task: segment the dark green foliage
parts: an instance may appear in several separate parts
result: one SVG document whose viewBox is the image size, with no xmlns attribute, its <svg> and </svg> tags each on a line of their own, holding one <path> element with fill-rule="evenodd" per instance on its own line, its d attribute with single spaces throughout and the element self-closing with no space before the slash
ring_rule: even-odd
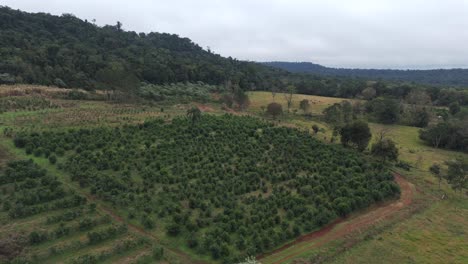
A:
<svg viewBox="0 0 468 264">
<path fill-rule="evenodd" d="M 420 107 L 410 112 L 411 116 L 410 115 L 411 121 L 410 119 L 409 125 L 422 128 L 427 126 L 430 120 L 430 114 L 428 109 L 424 107 Z"/>
<path fill-rule="evenodd" d="M 411 164 L 410 164 L 407 162 L 403 161 L 399 161 L 396 165 L 396 167 L 402 168 L 403 169 L 407 171 L 410 171 L 411 167 L 412 168 Z"/>
<path fill-rule="evenodd" d="M 280 115 L 283 113 L 282 105 L 278 103 L 273 102 L 273 103 L 268 104 L 267 109 L 267 114 L 272 116 L 275 119 Z"/>
<path fill-rule="evenodd" d="M 78 195 L 65 191 L 65 189 L 55 176 L 47 175 L 45 170 L 41 169 L 31 160 L 23 160 L 8 163 L 7 167 L 0 176 L 0 184 L 11 183 L 15 182 L 15 192 L 8 195 L 7 199 L 12 203 L 9 207 L 8 215 L 12 218 L 21 218 L 56 209 L 76 207 L 86 203 L 86 199 Z"/>
<path fill-rule="evenodd" d="M 88 99 L 88 98 L 87 94 L 78 90 L 74 89 L 72 91 L 68 92 L 65 98 L 65 99 L 72 100 L 84 100 Z"/>
<path fill-rule="evenodd" d="M 201 119 L 202 115 L 201 110 L 197 107 L 192 107 L 191 109 L 187 110 L 187 114 L 186 114 L 188 118 L 192 124 L 193 125 L 198 121 Z"/>
<path fill-rule="evenodd" d="M 169 99 L 175 99 L 179 102 L 189 102 L 194 100 L 203 101 L 208 101 L 211 96 L 210 94 L 214 92 L 222 92 L 223 90 L 222 86 L 210 85 L 205 84 L 200 82 L 201 83 L 188 83 L 168 84 L 162 85 L 148 84 L 144 84 L 139 88 L 138 93 L 141 97 L 152 100 L 157 101 L 161 101 Z"/>
<path fill-rule="evenodd" d="M 87 217 L 88 218 L 81 219 L 79 222 L 79 230 L 84 231 L 84 230 L 88 230 L 97 225 L 97 224 L 96 220 L 92 219 Z"/>
<path fill-rule="evenodd" d="M 135 126 L 72 130 L 65 132 L 47 132 L 19 135 L 25 145 L 32 145 L 33 150 L 40 147 L 53 153 L 59 145 L 67 149 L 62 166 L 74 180 L 89 188 L 97 196 L 119 208 L 130 209 L 136 220 L 141 218 L 141 224 L 146 226 L 146 219 L 154 219 L 155 223 L 163 223 L 169 236 L 176 236 L 184 241 L 197 252 L 226 260 L 238 254 L 254 255 L 271 249 L 297 236 L 326 224 L 337 217 L 399 193 L 398 187 L 393 181 L 392 175 L 379 164 L 353 151 L 337 145 L 326 145 L 311 137 L 309 133 L 291 128 L 278 127 L 251 117 L 202 115 L 195 125 L 185 117 L 176 118 L 168 123 L 161 120 L 155 120 Z M 106 235 L 90 232 L 90 241 L 101 241 Z"/>
<path fill-rule="evenodd" d="M 361 77 L 379 80 L 383 79 L 388 80 L 415 82 L 427 84 L 450 86 L 454 85 L 463 86 L 468 86 L 468 69 L 445 69 L 423 70 L 403 70 L 381 69 L 357 69 L 335 68 L 326 67 L 321 65 L 308 62 L 265 62 L 264 64 L 297 73 L 308 73 L 333 76 L 357 77 Z"/>
<path fill-rule="evenodd" d="M 367 147 L 372 135 L 371 134 L 370 129 L 367 123 L 363 121 L 356 121 L 346 125 L 341 128 L 340 133 L 341 137 L 341 141 L 344 146 L 349 146 L 351 145 L 356 147 L 360 151 L 364 151 Z"/>
<path fill-rule="evenodd" d="M 384 161 L 388 160 L 392 161 L 396 161 L 398 157 L 398 149 L 394 141 L 390 139 L 382 139 L 372 145 L 371 150 L 371 152 L 374 156 L 379 157 Z"/>
<path fill-rule="evenodd" d="M 152 217 L 147 214 L 144 214 L 141 219 L 141 222 L 143 226 L 147 229 L 153 229 L 155 226 L 155 222 Z"/>
<path fill-rule="evenodd" d="M 176 236 L 180 233 L 181 229 L 179 225 L 180 224 L 174 223 L 172 223 L 168 225 L 166 229 L 167 229 L 167 233 L 171 236 Z"/>
<path fill-rule="evenodd" d="M 449 111 L 451 115 L 454 115 L 458 113 L 459 111 L 460 113 L 461 108 L 459 103 L 457 102 L 454 102 L 450 103 L 449 107 Z"/>
<path fill-rule="evenodd" d="M 468 189 L 468 160 L 460 158 L 457 159 L 448 161 L 447 160 L 446 164 L 448 167 L 447 173 L 445 176 L 446 180 L 455 191 L 460 191 L 460 194 L 464 189 Z"/>
<path fill-rule="evenodd" d="M 325 120 L 326 121 L 332 125 L 335 129 L 339 129 L 352 121 L 354 117 L 353 114 L 353 108 L 350 102 L 348 101 L 343 101 L 339 103 L 336 103 L 326 108 L 323 112 Z"/>
<path fill-rule="evenodd" d="M 82 216 L 82 210 L 77 209 L 73 209 L 65 212 L 59 215 L 51 216 L 47 217 L 46 224 L 52 224 L 60 222 L 66 222 L 71 221 L 81 216 Z"/>
<path fill-rule="evenodd" d="M 427 128 L 420 130 L 420 135 L 418 136 L 428 144 L 436 148 L 440 147 L 445 148 L 467 152 L 468 152 L 468 135 L 466 132 L 468 128 L 468 122 L 465 120 L 454 120 L 450 121 L 443 121 L 435 125 L 430 126 Z"/>
<path fill-rule="evenodd" d="M 367 112 L 371 114 L 376 121 L 381 123 L 388 124 L 394 124 L 398 122 L 400 117 L 400 110 L 399 103 L 395 100 L 387 98 L 376 98 L 366 103 L 365 107 Z"/>
<path fill-rule="evenodd" d="M 319 130 L 319 127 L 315 124 L 313 125 L 312 126 L 312 127 L 314 134 L 317 134 Z"/>
<path fill-rule="evenodd" d="M 164 257 L 164 248 L 160 246 L 154 246 L 152 250 L 152 256 L 154 260 L 162 260 Z"/>
<path fill-rule="evenodd" d="M 42 169 L 36 164 L 34 164 L 32 160 L 25 160 L 19 161 L 9 163 L 4 173 L 0 175 L 0 184 L 22 181 L 28 179 L 28 178 L 33 179 L 37 179 L 42 177 L 46 175 L 46 171 Z"/>
<path fill-rule="evenodd" d="M 40 232 L 34 231 L 29 234 L 29 243 L 32 245 L 40 244 L 48 239 L 48 236 L 46 232 Z"/>
<path fill-rule="evenodd" d="M 266 88 L 271 79 L 278 79 L 287 72 L 250 62 L 244 62 L 229 58 L 224 58 L 211 52 L 204 50 L 189 39 L 166 33 L 139 33 L 122 30 L 122 25 L 99 27 L 87 21 L 81 20 L 70 14 L 55 16 L 43 13 L 32 14 L 0 7 L 0 44 L 2 48 L 0 67 L 0 83 L 22 82 L 92 89 L 96 88 L 123 91 L 135 89 L 141 81 L 156 84 L 195 82 L 201 81 L 208 84 L 222 84 L 230 78 L 243 89 L 254 87 L 262 87 Z"/>
<path fill-rule="evenodd" d="M 244 110 L 248 108 L 250 104 L 250 100 L 248 96 L 245 92 L 245 91 L 240 89 L 236 89 L 234 92 L 234 94 L 233 99 L 236 104 L 236 108 L 240 110 Z"/>
<path fill-rule="evenodd" d="M 49 156 L 48 159 L 51 164 L 55 164 L 57 161 L 57 157 L 53 154 Z"/>
</svg>

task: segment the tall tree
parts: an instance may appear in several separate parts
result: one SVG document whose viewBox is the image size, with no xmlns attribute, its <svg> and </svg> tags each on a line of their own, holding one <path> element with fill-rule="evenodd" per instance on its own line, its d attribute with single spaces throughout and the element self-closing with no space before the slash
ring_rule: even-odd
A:
<svg viewBox="0 0 468 264">
<path fill-rule="evenodd" d="M 192 125 L 193 125 L 202 118 L 201 117 L 202 114 L 199 108 L 195 106 L 191 108 L 187 111 L 187 116 L 191 121 Z"/>
<path fill-rule="evenodd" d="M 367 147 L 372 135 L 369 127 L 367 123 L 363 121 L 357 121 L 348 124 L 341 128 L 340 133 L 341 137 L 341 141 L 344 146 L 354 145 L 359 151 L 364 151 Z"/>
<path fill-rule="evenodd" d="M 288 113 L 290 112 L 290 108 L 292 107 L 293 100 L 293 96 L 296 91 L 296 87 L 293 85 L 288 85 L 286 88 L 285 93 L 284 91 L 284 96 L 287 103 L 287 107 Z"/>
<path fill-rule="evenodd" d="M 307 113 L 309 111 L 310 107 L 310 101 L 306 99 L 304 99 L 300 101 L 300 109 L 305 113 Z"/>
<path fill-rule="evenodd" d="M 283 113 L 282 106 L 281 104 L 273 102 L 274 103 L 270 103 L 267 107 L 267 114 L 271 115 L 273 118 L 274 119 L 275 119 L 280 115 Z"/>
<path fill-rule="evenodd" d="M 387 161 L 388 160 L 392 161 L 396 161 L 398 157 L 398 149 L 396 146 L 395 142 L 392 140 L 387 138 L 383 138 L 372 145 L 371 149 L 371 153 L 376 156 L 381 158 L 383 162 Z"/>
<path fill-rule="evenodd" d="M 449 161 L 446 162 L 446 163 L 448 167 L 446 178 L 447 182 L 449 183 L 453 190 L 462 192 L 463 190 L 468 188 L 468 161 L 467 159 L 457 158 L 457 159 Z"/>
</svg>

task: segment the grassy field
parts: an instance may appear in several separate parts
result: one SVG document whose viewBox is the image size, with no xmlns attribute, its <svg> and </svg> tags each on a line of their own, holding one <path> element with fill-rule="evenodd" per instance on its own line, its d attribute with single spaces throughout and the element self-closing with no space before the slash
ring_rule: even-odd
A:
<svg viewBox="0 0 468 264">
<path fill-rule="evenodd" d="M 299 112 L 301 111 L 299 108 L 299 102 L 304 99 L 309 100 L 311 105 L 310 113 L 315 114 L 321 114 L 324 109 L 332 104 L 337 103 L 343 101 L 341 98 L 325 97 L 310 95 L 294 94 L 292 99 L 293 103 L 291 110 L 292 113 L 295 109 Z M 250 92 L 248 93 L 251 103 L 249 111 L 258 112 L 262 112 L 262 107 L 266 107 L 269 103 L 274 102 L 280 103 L 283 107 L 283 111 L 286 111 L 287 107 L 287 102 L 284 93 L 276 93 L 274 100 L 271 92 Z M 357 101 L 355 100 L 348 100 L 351 101 Z"/>
<path fill-rule="evenodd" d="M 370 124 L 373 135 L 384 129 L 398 144 L 401 159 L 415 167 L 409 172 L 404 172 L 404 177 L 415 186 L 417 193 L 413 206 L 403 211 L 390 220 L 378 223 L 369 230 L 362 230 L 352 236 L 325 243 L 285 263 L 309 263 L 320 262 L 347 263 L 468 263 L 468 199 L 452 192 L 446 184 L 442 183 L 442 190 L 438 190 L 438 182 L 427 170 L 435 162 L 442 163 L 457 156 L 468 159 L 468 154 L 433 148 L 424 144 L 418 137 L 418 128 L 405 126 Z M 16 131 L 21 130 L 53 129 L 74 128 L 86 126 L 115 125 L 140 122 L 156 117 L 170 118 L 185 114 L 190 105 L 125 105 L 99 101 L 75 101 L 59 99 L 50 99 L 62 107 L 56 109 L 10 112 L 0 114 L 0 130 L 9 127 Z M 312 124 L 316 124 L 322 129 L 316 137 L 329 143 L 332 129 L 316 117 L 327 107 L 344 99 L 303 95 L 293 95 L 293 110 L 298 108 L 300 100 L 307 99 L 311 101 L 312 119 L 300 115 L 301 111 L 287 115 L 278 122 L 282 125 L 291 126 L 311 130 Z M 0 213 L 0 239 L 14 234 L 28 233 L 32 228 L 47 228 L 44 223 L 47 216 L 62 213 L 58 211 L 38 215 L 18 221 L 10 222 L 4 212 Z M 78 186 L 70 182 L 67 176 L 50 165 L 46 159 L 28 156 L 14 148 L 10 138 L 3 134 L 0 138 L 0 163 L 13 158 L 32 158 L 43 167 L 56 174 L 72 189 L 79 190 Z M 143 245 L 114 255 L 106 259 L 106 263 L 151 263 L 151 246 Z M 122 239 L 135 239 L 146 236 L 130 228 L 127 234 L 94 246 L 86 246 L 78 251 L 80 255 L 94 254 L 108 250 Z M 251 107 L 245 114 L 262 116 L 262 107 L 273 101 L 271 92 L 250 92 Z M 78 238 L 85 239 L 87 232 L 82 232 L 38 246 L 28 248 L 28 252 L 32 254 L 46 250 L 53 246 L 65 245 Z M 118 215 L 126 215 L 127 212 L 116 211 L 108 204 L 94 200 L 98 205 L 95 217 L 102 216 L 110 210 Z M 171 263 L 184 263 L 195 256 L 180 255 L 176 252 L 167 251 Z M 200 105 L 204 111 L 216 114 L 222 112 L 218 104 Z M 71 255 L 70 251 L 57 255 L 54 259 L 55 263 L 67 262 Z M 286 108 L 286 101 L 282 93 L 278 93 L 274 99 Z M 177 241 L 163 246 L 168 248 L 177 247 Z M 448 194 L 449 199 L 444 200 L 440 199 L 444 192 Z M 158 237 L 157 230 L 150 235 Z M 282 254 L 288 255 L 287 249 Z"/>
</svg>

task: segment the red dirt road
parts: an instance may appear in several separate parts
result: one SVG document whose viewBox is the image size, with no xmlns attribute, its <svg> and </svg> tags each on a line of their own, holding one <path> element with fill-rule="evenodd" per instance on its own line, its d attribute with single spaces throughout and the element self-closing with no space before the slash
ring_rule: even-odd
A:
<svg viewBox="0 0 468 264">
<path fill-rule="evenodd" d="M 394 202 L 372 207 L 365 212 L 346 218 L 340 218 L 319 230 L 302 236 L 298 238 L 294 241 L 283 246 L 269 253 L 256 257 L 263 263 L 268 263 L 279 264 L 287 262 L 308 251 L 318 247 L 336 239 L 342 238 L 354 232 L 358 232 L 368 228 L 375 224 L 388 218 L 398 211 L 412 203 L 414 192 L 414 186 L 398 174 L 394 174 L 395 180 L 401 188 L 401 195 L 399 199 Z M 290 250 L 286 253 L 282 251 Z"/>
</svg>

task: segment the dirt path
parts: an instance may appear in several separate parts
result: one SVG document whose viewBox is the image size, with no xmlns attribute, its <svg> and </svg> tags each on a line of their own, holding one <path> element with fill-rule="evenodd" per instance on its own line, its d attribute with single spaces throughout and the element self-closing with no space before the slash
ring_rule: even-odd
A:
<svg viewBox="0 0 468 264">
<path fill-rule="evenodd" d="M 401 175 L 394 173 L 395 179 L 401 189 L 401 194 L 400 199 L 391 203 L 378 206 L 360 214 L 347 218 L 340 218 L 328 225 L 317 231 L 304 235 L 274 251 L 257 257 L 263 263 L 268 263 L 279 264 L 287 262 L 308 251 L 321 246 L 336 239 L 342 238 L 354 232 L 359 232 L 368 228 L 373 225 L 386 219 L 403 208 L 411 204 L 415 190 L 413 185 L 406 181 Z M 285 249 L 290 251 L 285 254 Z"/>
</svg>

